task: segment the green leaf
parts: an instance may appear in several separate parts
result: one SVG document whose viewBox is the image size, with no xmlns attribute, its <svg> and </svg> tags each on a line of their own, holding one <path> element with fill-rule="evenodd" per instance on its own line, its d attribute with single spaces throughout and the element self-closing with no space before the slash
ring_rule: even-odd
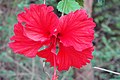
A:
<svg viewBox="0 0 120 80">
<path fill-rule="evenodd" d="M 58 11 L 63 12 L 67 14 L 72 11 L 74 11 L 78 9 L 80 9 L 80 5 L 74 0 L 62 0 L 64 1 L 60 1 L 57 6 Z"/>
<path fill-rule="evenodd" d="M 76 2 L 78 2 L 80 6 L 83 6 L 84 2 L 84 0 L 76 0 Z"/>
</svg>

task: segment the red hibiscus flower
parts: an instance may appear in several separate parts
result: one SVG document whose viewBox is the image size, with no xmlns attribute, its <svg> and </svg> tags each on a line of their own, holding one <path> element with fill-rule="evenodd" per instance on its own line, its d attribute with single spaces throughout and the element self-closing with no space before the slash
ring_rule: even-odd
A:
<svg viewBox="0 0 120 80">
<path fill-rule="evenodd" d="M 94 23 L 92 18 L 88 18 L 88 17 L 85 10 L 78 10 L 74 12 L 72 12 L 66 15 L 59 18 L 57 16 L 53 11 L 53 7 L 50 6 L 33 4 L 29 6 L 31 7 L 29 8 L 25 8 L 25 12 L 18 14 L 18 22 L 14 27 L 14 31 L 15 35 L 11 38 L 12 42 L 9 45 L 12 50 L 16 53 L 24 55 L 28 57 L 34 57 L 37 55 L 40 57 L 45 58 L 47 62 L 50 62 L 52 67 L 53 65 L 55 68 L 54 75 L 53 79 L 56 78 L 56 68 L 60 71 L 70 69 L 68 68 L 74 66 L 72 67 L 80 68 L 90 62 L 90 58 L 91 60 L 93 58 L 92 54 L 93 50 L 93 47 L 92 42 L 94 38 L 94 31 L 95 23 Z M 42 50 L 39 49 L 46 45 L 46 48 Z"/>
<path fill-rule="evenodd" d="M 25 8 L 25 11 L 27 12 L 23 12 L 19 14 L 18 15 L 18 22 L 14 27 L 14 31 L 15 35 L 10 39 L 14 41 L 9 44 L 11 48 L 12 48 L 15 53 L 23 54 L 24 55 L 30 57 L 35 57 L 38 51 L 41 47 L 41 46 L 45 45 L 50 41 L 50 37 L 53 33 L 56 26 L 56 22 L 58 21 L 58 17 L 51 11 L 53 11 L 53 7 L 48 7 L 45 5 L 38 5 L 32 4 L 29 9 L 27 8 Z"/>
</svg>

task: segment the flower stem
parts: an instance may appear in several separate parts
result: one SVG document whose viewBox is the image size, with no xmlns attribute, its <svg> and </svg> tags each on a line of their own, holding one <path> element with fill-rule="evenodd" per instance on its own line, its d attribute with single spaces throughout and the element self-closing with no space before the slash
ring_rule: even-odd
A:
<svg viewBox="0 0 120 80">
<path fill-rule="evenodd" d="M 62 15 L 61 16 L 65 15 L 64 14 L 64 13 L 66 6 L 66 0 L 61 0 L 64 2 L 62 11 Z"/>
<path fill-rule="evenodd" d="M 42 0 L 44 1 L 44 4 L 46 4 L 46 0 Z"/>
<path fill-rule="evenodd" d="M 56 57 L 54 57 L 54 73 L 52 79 L 53 80 L 57 80 L 58 77 L 56 71 L 57 71 L 56 66 Z"/>
</svg>

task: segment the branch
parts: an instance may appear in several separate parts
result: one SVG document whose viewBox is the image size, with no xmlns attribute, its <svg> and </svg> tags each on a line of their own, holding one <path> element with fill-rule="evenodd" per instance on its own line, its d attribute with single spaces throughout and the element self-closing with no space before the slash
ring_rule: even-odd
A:
<svg viewBox="0 0 120 80">
<path fill-rule="evenodd" d="M 47 75 L 48 79 L 49 80 L 50 80 L 50 74 L 49 76 L 48 72 L 45 71 L 45 61 L 43 61 L 43 72 Z"/>
<path fill-rule="evenodd" d="M 92 67 L 95 69 L 101 70 L 107 72 L 118 75 L 120 75 L 120 73 L 118 72 L 116 72 L 109 70 L 103 68 L 97 67 Z"/>
</svg>

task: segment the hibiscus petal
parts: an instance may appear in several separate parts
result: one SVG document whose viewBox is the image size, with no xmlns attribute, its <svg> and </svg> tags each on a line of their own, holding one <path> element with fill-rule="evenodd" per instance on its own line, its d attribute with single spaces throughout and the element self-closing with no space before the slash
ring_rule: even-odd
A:
<svg viewBox="0 0 120 80">
<path fill-rule="evenodd" d="M 37 53 L 38 56 L 46 59 L 46 62 L 50 62 L 51 66 L 54 66 L 54 57 L 56 57 L 56 53 L 55 55 L 52 51 L 51 53 L 51 48 L 47 48 L 47 49 L 41 51 Z"/>
<path fill-rule="evenodd" d="M 59 71 L 65 70 L 68 70 L 70 66 L 71 68 L 72 66 L 78 68 L 80 68 L 88 63 L 90 63 L 90 59 L 94 58 L 93 57 L 92 55 L 93 47 L 89 48 L 86 49 L 82 51 L 78 51 L 73 48 L 75 47 L 66 47 L 61 44 L 60 45 L 60 50 L 57 56 L 57 62 L 58 66 L 57 64 L 58 68 Z"/>
<path fill-rule="evenodd" d="M 57 63 L 53 60 L 57 58 L 56 57 L 55 49 L 56 51 L 55 47 L 56 49 L 55 45 L 54 41 L 55 43 L 55 38 L 51 38 L 51 44 L 45 49 L 37 53 L 38 56 L 46 59 L 46 62 L 50 62 L 51 66 L 55 66 L 54 63 L 56 64 Z"/>
<path fill-rule="evenodd" d="M 94 31 L 95 23 L 94 23 L 92 18 L 88 18 L 87 14 L 86 14 L 85 10 L 77 10 L 76 12 L 72 12 L 67 15 L 61 17 L 60 20 L 58 28 L 58 35 L 59 33 L 58 38 L 59 38 L 61 43 L 63 43 L 63 45 L 67 47 L 72 46 L 76 49 L 76 50 L 81 51 L 87 48 L 92 47 L 92 42 L 94 38 Z"/>
<path fill-rule="evenodd" d="M 49 37 L 50 39 L 50 37 L 54 31 L 54 29 L 55 29 L 58 22 L 58 18 L 57 16 L 53 11 L 53 7 L 49 6 L 48 8 L 46 5 L 32 4 L 31 4 L 29 9 L 27 8 L 25 8 L 25 12 L 23 12 L 19 14 L 18 15 L 18 21 L 25 24 L 26 28 L 25 29 L 26 35 L 31 39 L 37 41 L 44 41 L 48 39 Z"/>
<path fill-rule="evenodd" d="M 16 25 L 15 23 L 14 30 L 15 35 L 12 37 L 10 37 L 12 38 L 10 39 L 14 41 L 9 43 L 10 48 L 12 48 L 12 50 L 16 53 L 24 55 L 31 58 L 36 56 L 36 52 L 37 53 L 39 48 L 41 47 L 42 43 L 39 41 L 36 42 L 32 40 L 27 37 L 26 36 L 24 32 L 24 27 L 19 23 L 17 23 Z"/>
</svg>

